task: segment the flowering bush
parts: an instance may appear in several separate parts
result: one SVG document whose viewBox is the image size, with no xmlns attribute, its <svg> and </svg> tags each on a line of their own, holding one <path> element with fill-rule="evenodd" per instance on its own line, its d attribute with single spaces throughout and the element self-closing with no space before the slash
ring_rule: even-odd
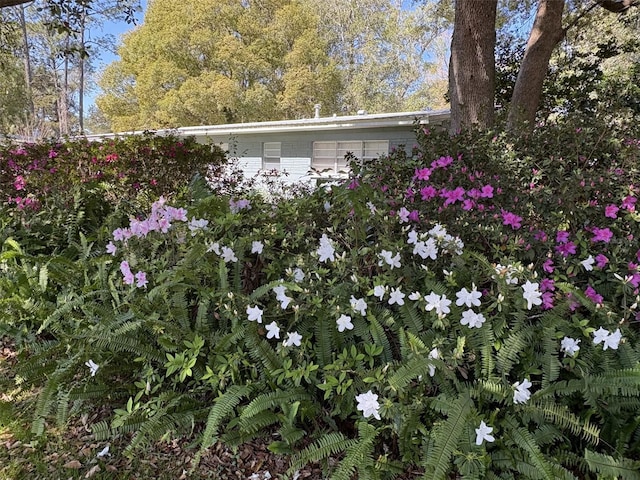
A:
<svg viewBox="0 0 640 480">
<path fill-rule="evenodd" d="M 566 163 L 582 162 L 584 170 L 568 170 L 560 182 L 549 157 L 571 149 L 554 144 L 538 145 L 538 153 L 508 144 L 506 139 L 477 136 L 447 140 L 426 133 L 410 156 L 399 150 L 386 158 L 354 166 L 352 178 L 343 184 L 321 187 L 309 195 L 267 202 L 259 195 L 198 197 L 183 205 L 160 198 L 146 212 L 112 229 L 103 241 L 83 244 L 75 261 L 72 286 L 63 284 L 61 271 L 50 283 L 43 263 L 27 256 L 15 242 L 6 242 L 2 255 L 6 277 L 25 275 L 32 295 L 49 300 L 38 331 L 54 340 L 32 353 L 25 367 L 27 380 L 47 375 L 33 430 L 41 432 L 52 408 L 67 401 L 121 399 L 111 418 L 93 427 L 99 440 L 135 431 L 126 453 L 166 435 L 185 435 L 198 423 L 201 450 L 219 440 L 236 445 L 257 436 L 273 435 L 272 451 L 291 454 L 291 473 L 307 462 L 325 460 L 342 452 L 341 460 L 330 472 L 332 478 L 390 478 L 410 466 L 425 472 L 425 478 L 586 478 L 611 477 L 636 478 L 640 451 L 640 375 L 637 321 L 639 247 L 634 198 L 639 181 L 629 162 L 637 153 L 633 146 L 619 147 L 605 164 L 592 155 L 584 159 L 566 158 Z M 0 292 L 14 287 L 8 282 L 0 284 Z"/>
</svg>

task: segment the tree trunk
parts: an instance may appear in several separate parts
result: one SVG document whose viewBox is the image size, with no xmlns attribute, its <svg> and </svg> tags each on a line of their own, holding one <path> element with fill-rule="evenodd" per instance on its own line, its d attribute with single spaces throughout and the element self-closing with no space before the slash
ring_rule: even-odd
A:
<svg viewBox="0 0 640 480">
<path fill-rule="evenodd" d="M 79 62 L 79 100 L 78 108 L 79 132 L 82 136 L 84 133 L 84 105 L 85 83 L 85 61 L 86 45 L 85 40 L 86 18 L 87 13 L 86 8 L 82 11 L 80 29 L 81 40 L 80 49 L 81 47 Z"/>
<path fill-rule="evenodd" d="M 456 0 L 455 7 L 454 29 L 451 45 L 451 54 L 449 66 L 449 93 L 451 105 L 451 113 L 450 134 L 457 134 L 460 130 L 472 127 L 488 128 L 494 124 L 495 54 L 497 0 Z"/>
<path fill-rule="evenodd" d="M 514 89 L 507 119 L 507 130 L 529 130 L 533 128 L 545 78 L 547 73 L 551 55 L 554 49 L 564 36 L 564 31 L 562 27 L 562 18 L 565 0 L 539 0 L 536 17 L 527 44 Z"/>
</svg>

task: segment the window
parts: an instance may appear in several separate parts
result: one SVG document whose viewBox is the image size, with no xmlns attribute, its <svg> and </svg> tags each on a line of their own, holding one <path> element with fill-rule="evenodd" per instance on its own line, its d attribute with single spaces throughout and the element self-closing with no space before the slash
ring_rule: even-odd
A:
<svg viewBox="0 0 640 480">
<path fill-rule="evenodd" d="M 263 145 L 263 153 L 262 166 L 263 170 L 270 171 L 280 171 L 281 147 L 281 142 L 264 142 Z"/>
<path fill-rule="evenodd" d="M 347 172 L 348 166 L 345 157 L 347 153 L 351 153 L 357 158 L 363 160 L 369 160 L 388 154 L 389 142 L 380 140 L 381 141 L 318 141 L 313 143 L 313 151 L 312 168 L 320 172 L 327 171 L 334 173 Z"/>
</svg>

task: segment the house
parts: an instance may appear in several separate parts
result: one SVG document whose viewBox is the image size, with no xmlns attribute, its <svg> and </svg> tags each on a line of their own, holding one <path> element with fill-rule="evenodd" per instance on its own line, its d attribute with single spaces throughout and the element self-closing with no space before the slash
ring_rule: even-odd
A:
<svg viewBox="0 0 640 480">
<path fill-rule="evenodd" d="M 260 173 L 286 172 L 284 179 L 288 182 L 293 182 L 337 175 L 346 170 L 345 154 L 350 153 L 361 159 L 372 159 L 398 148 L 412 148 L 416 140 L 415 134 L 416 122 L 422 125 L 441 125 L 449 119 L 449 111 L 424 111 L 372 114 L 360 111 L 358 115 L 321 117 L 316 105 L 316 117 L 304 119 L 190 127 L 183 127 L 170 131 L 179 136 L 194 136 L 198 142 L 218 144 L 236 158 L 247 176 L 254 176 Z M 111 135 L 96 135 L 95 137 L 105 138 Z"/>
</svg>

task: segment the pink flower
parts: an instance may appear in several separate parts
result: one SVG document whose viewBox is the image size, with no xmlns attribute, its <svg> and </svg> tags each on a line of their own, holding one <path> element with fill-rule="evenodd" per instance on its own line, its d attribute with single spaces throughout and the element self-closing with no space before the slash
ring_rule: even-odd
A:
<svg viewBox="0 0 640 480">
<path fill-rule="evenodd" d="M 351 190 L 356 190 L 359 185 L 358 179 L 357 178 L 353 178 L 355 179 L 352 179 L 347 188 Z"/>
<path fill-rule="evenodd" d="M 585 295 L 595 303 L 599 305 L 603 303 L 603 297 L 596 292 L 593 288 L 593 287 L 589 285 L 585 290 Z"/>
<path fill-rule="evenodd" d="M 55 150 L 51 149 L 48 154 L 48 156 L 50 159 L 54 158 L 58 156 L 58 154 Z"/>
<path fill-rule="evenodd" d="M 432 162 L 431 166 L 433 169 L 438 168 L 445 168 L 450 165 L 453 161 L 453 159 L 450 155 L 446 157 L 441 157 L 433 162 Z"/>
<path fill-rule="evenodd" d="M 605 217 L 612 218 L 614 219 L 617 218 L 617 213 L 619 209 L 616 205 L 610 204 L 605 207 Z"/>
<path fill-rule="evenodd" d="M 15 177 L 14 186 L 16 190 L 22 190 L 25 188 L 26 184 L 26 183 L 23 176 L 19 175 Z"/>
<path fill-rule="evenodd" d="M 548 239 L 547 234 L 543 231 L 539 230 L 534 234 L 534 238 L 538 241 L 542 242 L 546 242 Z"/>
<path fill-rule="evenodd" d="M 482 187 L 481 192 L 481 197 L 484 198 L 492 198 L 493 196 L 494 191 L 494 187 L 490 185 L 486 185 Z"/>
<path fill-rule="evenodd" d="M 444 206 L 450 205 L 455 203 L 459 201 L 462 202 L 464 198 L 465 191 L 463 187 L 457 187 L 456 189 L 450 190 L 443 188 L 440 193 L 440 197 L 445 198 Z"/>
<path fill-rule="evenodd" d="M 136 282 L 136 287 L 141 288 L 143 287 L 146 288 L 148 281 L 146 277 L 146 273 L 142 271 L 138 271 L 135 276 Z"/>
<path fill-rule="evenodd" d="M 521 228 L 522 217 L 514 214 L 514 213 L 502 210 L 503 225 L 511 226 L 515 230 Z"/>
<path fill-rule="evenodd" d="M 425 167 L 425 168 L 420 169 L 416 168 L 415 170 L 414 179 L 428 181 L 432 172 L 431 169 Z"/>
<path fill-rule="evenodd" d="M 130 269 L 128 262 L 123 260 L 120 265 L 120 269 L 122 274 L 123 274 L 123 282 L 128 285 L 130 285 L 134 283 L 134 277 Z"/>
<path fill-rule="evenodd" d="M 468 211 L 472 210 L 475 205 L 475 203 L 473 200 L 469 199 L 465 199 L 463 203 L 462 209 L 466 211 Z"/>
<path fill-rule="evenodd" d="M 623 208 L 631 212 L 635 211 L 635 205 L 637 201 L 637 198 L 631 195 L 628 195 L 630 196 L 625 197 L 622 202 L 622 208 Z"/>
<path fill-rule="evenodd" d="M 595 227 L 591 230 L 594 235 L 590 241 L 595 242 L 601 241 L 605 243 L 609 243 L 609 242 L 613 236 L 613 234 L 609 228 L 600 229 L 600 228 Z"/>
<path fill-rule="evenodd" d="M 433 186 L 429 185 L 430 186 L 423 187 L 420 191 L 421 197 L 423 201 L 429 200 L 436 197 L 437 193 L 437 191 Z"/>
<path fill-rule="evenodd" d="M 605 267 L 609 261 L 607 257 L 606 256 L 602 254 L 598 254 L 595 258 L 596 262 L 596 266 L 601 269 Z"/>
</svg>

